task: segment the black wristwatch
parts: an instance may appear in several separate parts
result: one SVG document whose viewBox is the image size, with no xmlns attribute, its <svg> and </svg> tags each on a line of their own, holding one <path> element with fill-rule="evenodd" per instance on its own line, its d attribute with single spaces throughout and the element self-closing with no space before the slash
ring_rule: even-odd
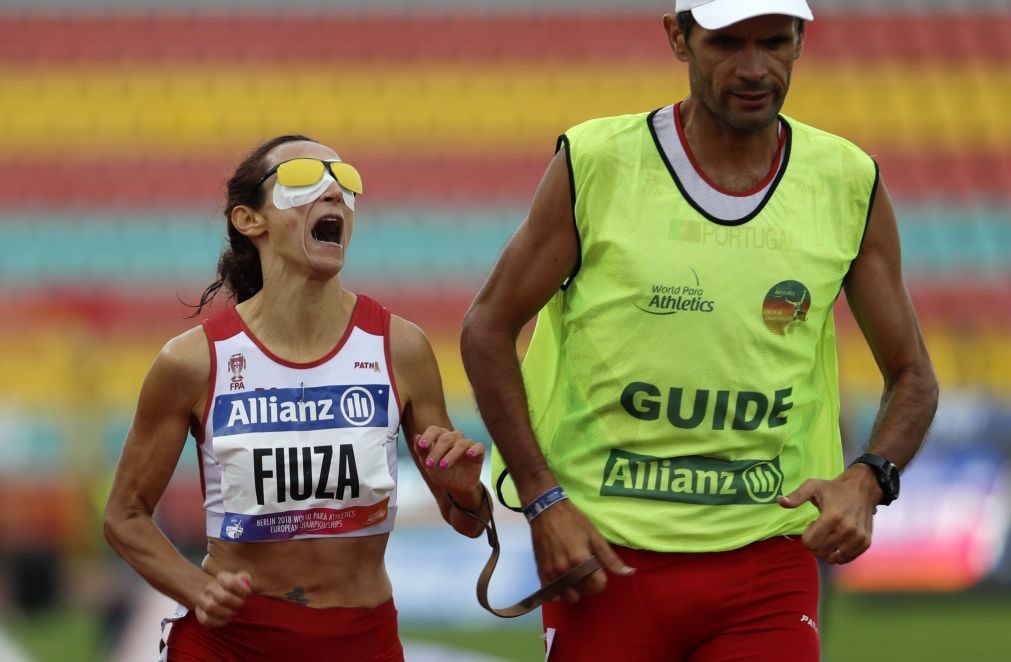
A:
<svg viewBox="0 0 1011 662">
<path fill-rule="evenodd" d="M 895 464 L 880 456 L 872 454 L 864 454 L 857 458 L 851 465 L 861 463 L 871 467 L 882 491 L 882 498 L 878 505 L 887 506 L 898 498 L 900 490 L 900 480 L 899 471 Z"/>
</svg>

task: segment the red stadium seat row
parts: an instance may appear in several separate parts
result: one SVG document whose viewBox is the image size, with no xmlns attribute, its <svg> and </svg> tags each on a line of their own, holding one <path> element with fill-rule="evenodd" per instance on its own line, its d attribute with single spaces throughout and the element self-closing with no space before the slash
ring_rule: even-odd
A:
<svg viewBox="0 0 1011 662">
<path fill-rule="evenodd" d="M 0 13 L 0 61 L 100 60 L 121 62 L 145 59 L 165 60 L 223 58 L 286 59 L 360 57 L 404 58 L 525 59 L 584 57 L 650 59 L 669 57 L 660 30 L 659 11 L 625 10 L 515 12 L 494 14 L 426 12 L 407 17 L 402 13 L 357 13 L 353 10 L 305 13 L 279 12 L 200 13 L 178 9 L 158 12 L 121 14 L 111 11 L 75 15 L 52 13 Z M 898 11 L 885 7 L 871 11 L 819 10 L 807 52 L 812 58 L 877 60 L 883 58 L 923 58 L 1007 60 L 1011 55 L 1011 12 L 994 10 L 958 11 Z"/>
<path fill-rule="evenodd" d="M 93 157 L 25 160 L 6 157 L 0 152 L 0 207 L 10 210 L 107 209 L 178 209 L 182 200 L 186 205 L 203 207 L 212 215 L 223 201 L 223 184 L 237 156 L 204 159 L 115 157 L 100 160 Z M 477 204 L 527 204 L 551 155 L 552 145 L 546 143 L 542 149 L 528 155 L 502 156 L 494 159 L 470 154 L 444 154 L 438 155 L 363 153 L 353 159 L 367 180 L 369 200 L 385 206 L 409 203 L 467 206 Z M 924 152 L 879 151 L 875 153 L 890 191 L 898 200 L 966 203 L 980 199 L 1011 205 L 1011 151 L 952 153 L 924 148 Z M 54 175 L 62 182 L 58 189 L 50 184 Z"/>
</svg>

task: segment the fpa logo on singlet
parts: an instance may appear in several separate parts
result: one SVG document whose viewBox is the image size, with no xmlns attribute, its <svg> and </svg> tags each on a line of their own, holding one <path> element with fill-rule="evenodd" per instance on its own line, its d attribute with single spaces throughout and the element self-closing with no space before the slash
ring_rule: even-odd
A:
<svg viewBox="0 0 1011 662">
<path fill-rule="evenodd" d="M 388 420 L 389 386 L 374 385 L 331 385 L 312 387 L 275 389 L 217 396 L 215 403 L 213 421 L 213 433 L 215 437 L 249 433 L 318 430 L 338 428 L 387 427 Z"/>
</svg>

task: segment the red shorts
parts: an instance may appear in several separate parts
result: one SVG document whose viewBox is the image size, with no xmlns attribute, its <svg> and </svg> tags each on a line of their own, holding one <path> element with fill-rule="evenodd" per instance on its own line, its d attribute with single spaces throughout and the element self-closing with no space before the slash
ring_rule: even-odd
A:
<svg viewBox="0 0 1011 662">
<path fill-rule="evenodd" d="M 543 606 L 543 623 L 549 638 L 555 629 L 548 662 L 579 662 L 611 659 L 626 662 L 817 662 L 820 651 L 818 628 L 818 571 L 815 557 L 802 545 L 800 538 L 778 537 L 731 551 L 711 553 L 660 553 L 614 547 L 619 556 L 637 572 L 628 578 L 609 574 L 605 591 L 573 604 L 551 602 Z"/>
<path fill-rule="evenodd" d="M 254 595 L 248 598 L 230 622 L 221 628 L 207 628 L 200 625 L 192 611 L 173 624 L 167 642 L 167 662 L 250 662 L 255 661 L 328 660 L 337 659 L 348 662 L 402 662 L 404 658 L 397 631 L 397 613 L 392 599 L 376 608 L 340 608 L 316 609 L 281 600 Z"/>
</svg>

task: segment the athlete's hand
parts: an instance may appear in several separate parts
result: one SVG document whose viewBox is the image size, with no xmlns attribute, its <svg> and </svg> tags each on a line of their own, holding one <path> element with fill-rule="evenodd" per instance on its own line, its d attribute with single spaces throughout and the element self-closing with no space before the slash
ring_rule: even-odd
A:
<svg viewBox="0 0 1011 662">
<path fill-rule="evenodd" d="M 622 576 L 631 575 L 636 571 L 622 561 L 607 542 L 581 512 L 567 499 L 558 502 L 540 514 L 530 525 L 539 577 L 543 586 L 547 584 L 592 556 L 596 557 L 602 567 L 563 593 L 557 599 L 571 603 L 603 591 L 607 582 L 607 572 Z"/>
<path fill-rule="evenodd" d="M 422 435 L 415 435 L 414 443 L 421 468 L 428 477 L 431 485 L 445 490 L 455 497 L 462 497 L 458 502 L 471 501 L 470 497 L 476 493 L 480 497 L 483 493 L 478 491 L 482 464 L 484 459 L 484 445 L 466 437 L 461 432 L 436 426 L 429 426 Z"/>
<path fill-rule="evenodd" d="M 818 557 L 824 559 L 831 564 L 845 564 L 859 557 L 871 546 L 874 508 L 881 498 L 881 491 L 872 474 L 861 465 L 855 465 L 833 480 L 819 480 L 809 479 L 790 495 L 777 497 L 778 503 L 785 508 L 796 508 L 806 502 L 814 504 L 820 511 L 819 517 L 807 527 L 803 534 L 803 544 Z"/>
<path fill-rule="evenodd" d="M 215 628 L 225 625 L 252 592 L 250 575 L 246 572 L 233 573 L 227 572 L 220 572 L 217 576 L 206 584 L 195 605 L 194 612 L 199 623 L 205 626 Z"/>
</svg>

